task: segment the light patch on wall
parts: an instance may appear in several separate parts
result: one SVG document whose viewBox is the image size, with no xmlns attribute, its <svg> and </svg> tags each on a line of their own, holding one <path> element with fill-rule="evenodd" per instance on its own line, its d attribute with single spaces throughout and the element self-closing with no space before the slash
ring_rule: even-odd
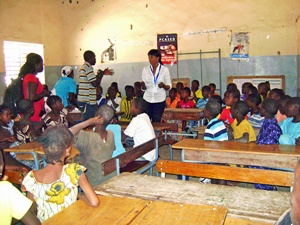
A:
<svg viewBox="0 0 300 225">
<path fill-rule="evenodd" d="M 208 42 L 211 42 L 219 40 L 218 39 L 218 35 L 214 33 L 210 34 L 208 36 Z"/>
<path fill-rule="evenodd" d="M 269 39 L 270 37 L 270 35 L 267 35 L 266 39 Z"/>
</svg>

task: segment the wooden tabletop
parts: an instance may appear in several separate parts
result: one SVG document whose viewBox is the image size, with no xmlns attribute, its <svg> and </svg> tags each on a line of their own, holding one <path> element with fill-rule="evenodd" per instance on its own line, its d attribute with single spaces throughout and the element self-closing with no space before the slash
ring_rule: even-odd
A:
<svg viewBox="0 0 300 225">
<path fill-rule="evenodd" d="M 130 173 L 123 173 L 99 185 L 95 189 L 98 194 L 109 196 L 113 196 L 137 198 L 154 201 L 164 201 L 178 203 L 185 205 L 190 204 L 199 205 L 202 209 L 202 205 L 222 206 L 228 209 L 227 217 L 225 224 L 252 224 L 263 224 L 261 222 L 268 224 L 274 224 L 277 219 L 290 207 L 290 193 L 281 191 L 271 191 L 259 190 L 252 188 L 236 187 L 202 183 L 190 181 L 185 181 L 138 174 Z M 234 218 L 245 218 L 255 222 L 241 223 L 229 223 Z M 190 210 L 186 215 L 186 219 L 194 219 L 189 217 L 196 210 Z M 198 224 L 191 221 L 189 224 Z M 208 215 L 201 218 L 204 220 Z M 227 221 L 229 215 L 231 220 Z M 152 224 L 150 223 L 139 223 L 142 224 Z M 204 224 L 200 222 L 199 224 Z"/>
<path fill-rule="evenodd" d="M 145 200 L 135 198 L 104 196 L 98 196 L 100 200 L 100 205 L 96 208 L 88 206 L 82 201 L 80 200 L 70 206 L 42 223 L 45 225 L 49 224 L 53 225 L 70 224 L 95 224 L 99 225 L 116 224 L 163 224 L 168 224 L 172 225 L 177 224 L 205 224 L 223 224 L 227 212 L 226 208 L 219 206 L 215 206 L 182 204 L 166 202 L 161 202 Z"/>
<path fill-rule="evenodd" d="M 259 161 L 265 166 L 279 167 L 284 168 L 294 168 L 300 155 L 300 146 L 288 145 L 258 145 L 254 143 L 244 143 L 229 141 L 206 141 L 198 139 L 183 139 L 171 146 L 177 149 L 184 149 L 183 161 L 202 161 L 209 162 L 232 163 L 236 163 L 252 165 L 260 165 L 255 163 Z"/>
<path fill-rule="evenodd" d="M 203 109 L 195 108 L 188 109 L 176 108 L 165 108 L 165 109 L 162 116 L 164 121 L 169 120 L 200 120 L 202 117 L 203 119 Z"/>
</svg>

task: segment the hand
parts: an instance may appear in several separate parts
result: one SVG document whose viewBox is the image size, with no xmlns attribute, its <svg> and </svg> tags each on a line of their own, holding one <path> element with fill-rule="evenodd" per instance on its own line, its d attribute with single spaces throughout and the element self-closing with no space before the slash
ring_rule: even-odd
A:
<svg viewBox="0 0 300 225">
<path fill-rule="evenodd" d="M 104 119 L 102 118 L 104 117 L 97 116 L 96 117 L 90 118 L 89 121 L 90 125 L 99 125 L 103 124 Z"/>
<path fill-rule="evenodd" d="M 103 71 L 104 75 L 114 75 L 114 70 L 113 69 L 109 69 L 107 68 Z"/>
<path fill-rule="evenodd" d="M 164 88 L 165 84 L 162 82 L 161 81 L 158 85 L 159 88 Z"/>
<path fill-rule="evenodd" d="M 44 90 L 43 92 L 45 97 L 48 97 L 52 94 L 51 91 Z"/>
</svg>

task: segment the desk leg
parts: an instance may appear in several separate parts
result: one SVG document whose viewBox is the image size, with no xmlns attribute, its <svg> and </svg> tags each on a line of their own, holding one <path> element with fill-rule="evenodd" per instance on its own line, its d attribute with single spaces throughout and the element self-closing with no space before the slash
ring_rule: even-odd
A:
<svg viewBox="0 0 300 225">
<path fill-rule="evenodd" d="M 35 169 L 38 170 L 40 169 L 40 166 L 38 158 L 36 152 L 30 152 L 33 156 L 34 157 Z"/>
</svg>

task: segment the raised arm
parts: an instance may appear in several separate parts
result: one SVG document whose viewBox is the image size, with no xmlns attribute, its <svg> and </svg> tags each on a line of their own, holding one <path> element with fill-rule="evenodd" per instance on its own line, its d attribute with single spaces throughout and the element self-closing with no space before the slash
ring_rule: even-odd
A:
<svg viewBox="0 0 300 225">
<path fill-rule="evenodd" d="M 74 127 L 69 128 L 70 131 L 75 135 L 79 133 L 80 131 L 81 130 L 87 127 L 94 125 L 103 124 L 103 118 L 101 118 L 98 116 L 96 117 L 94 117 L 80 123 L 73 126 Z"/>
</svg>

